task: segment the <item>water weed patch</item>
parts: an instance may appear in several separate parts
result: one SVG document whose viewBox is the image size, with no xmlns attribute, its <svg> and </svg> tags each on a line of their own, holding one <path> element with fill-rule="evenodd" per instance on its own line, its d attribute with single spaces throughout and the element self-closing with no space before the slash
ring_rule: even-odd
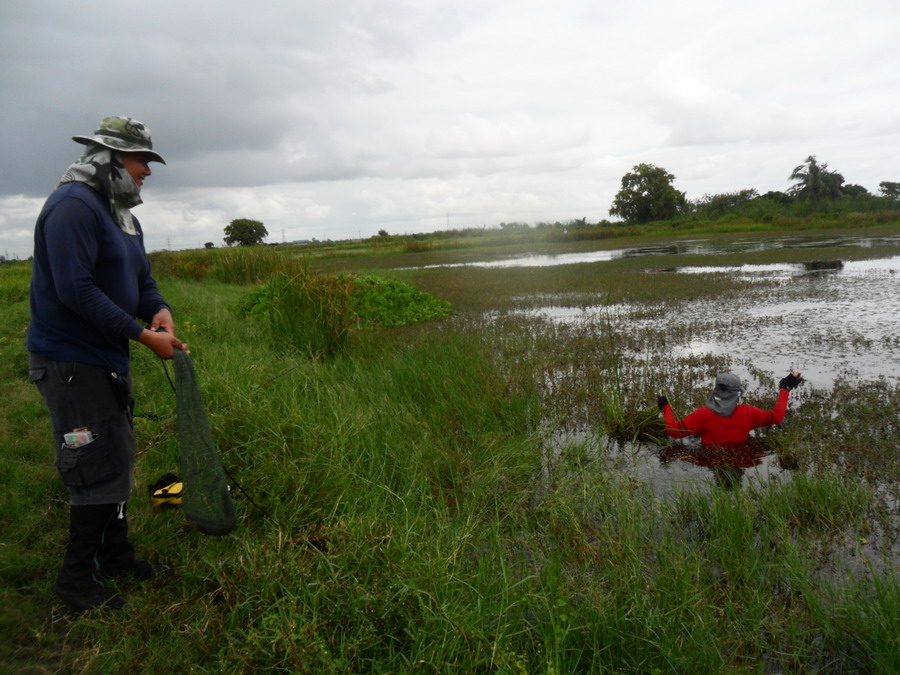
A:
<svg viewBox="0 0 900 675">
<path fill-rule="evenodd" d="M 451 311 L 450 303 L 433 297 L 408 284 L 396 279 L 367 275 L 353 279 L 356 285 L 353 295 L 351 306 L 364 325 L 371 327 L 395 327 L 419 323 L 448 316 Z"/>
</svg>

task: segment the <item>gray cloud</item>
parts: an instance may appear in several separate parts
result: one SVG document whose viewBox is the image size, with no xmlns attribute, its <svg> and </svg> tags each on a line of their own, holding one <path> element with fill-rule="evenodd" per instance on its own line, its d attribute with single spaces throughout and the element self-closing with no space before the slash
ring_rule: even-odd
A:
<svg viewBox="0 0 900 675">
<path fill-rule="evenodd" d="M 900 6 L 883 0 L 807 3 L 800 0 L 727 3 L 641 1 L 621 5 L 582 0 L 547 3 L 540 0 L 342 0 L 305 2 L 260 0 L 254 3 L 190 2 L 120 3 L 98 0 L 78 5 L 37 0 L 6 0 L 0 8 L 0 112 L 4 133 L 0 164 L 0 254 L 29 255 L 31 228 L 41 204 L 80 149 L 69 137 L 92 131 L 103 115 L 128 114 L 148 123 L 169 165 L 156 167 L 136 215 L 143 221 L 151 248 L 192 246 L 221 239 L 223 226 L 236 217 L 261 218 L 276 239 L 366 237 L 382 229 L 397 232 L 525 221 L 604 217 L 623 173 L 644 160 L 668 168 L 689 196 L 743 188 L 784 189 L 791 168 L 813 153 L 851 181 L 875 190 L 880 180 L 900 180 L 900 161 L 893 150 L 900 133 L 897 29 Z"/>
</svg>

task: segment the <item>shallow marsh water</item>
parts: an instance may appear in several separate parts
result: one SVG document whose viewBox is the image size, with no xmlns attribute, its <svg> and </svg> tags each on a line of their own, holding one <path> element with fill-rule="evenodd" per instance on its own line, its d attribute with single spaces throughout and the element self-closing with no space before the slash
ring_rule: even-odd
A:
<svg viewBox="0 0 900 675">
<path fill-rule="evenodd" d="M 557 254 L 538 254 L 528 253 L 499 257 L 488 260 L 472 260 L 463 262 L 426 265 L 419 267 L 423 269 L 438 267 L 474 267 L 497 268 L 522 267 L 541 267 L 582 263 L 603 262 L 625 258 L 648 256 L 690 254 L 697 255 L 712 255 L 736 253 L 745 253 L 794 248 L 811 249 L 847 246 L 851 247 L 870 248 L 875 246 L 900 244 L 900 234 L 887 236 L 865 237 L 844 236 L 840 237 L 789 237 L 724 241 L 701 239 L 681 241 L 669 244 Z"/>
<path fill-rule="evenodd" d="M 684 490 L 697 490 L 705 492 L 714 487 L 737 489 L 790 480 L 790 470 L 780 465 L 780 460 L 763 441 L 755 441 L 739 452 L 720 455 L 714 450 L 704 448 L 694 439 L 674 440 L 665 448 L 646 442 L 619 441 L 581 431 L 557 431 L 550 441 L 548 472 L 552 472 L 555 458 L 574 445 L 585 447 L 609 468 L 650 489 L 656 499 L 664 500 Z"/>
<path fill-rule="evenodd" d="M 666 364 L 666 369 L 697 359 L 724 363 L 744 380 L 748 404 L 774 393 L 774 383 L 791 369 L 802 370 L 806 383 L 792 394 L 791 408 L 796 408 L 812 396 L 827 396 L 837 379 L 862 382 L 883 378 L 893 385 L 900 383 L 900 255 L 872 260 L 846 261 L 836 258 L 803 263 L 655 268 L 645 270 L 663 285 L 670 274 L 705 275 L 712 286 L 723 274 L 746 282 L 744 292 L 689 302 L 660 301 L 656 303 L 569 306 L 566 298 L 542 297 L 540 307 L 518 310 L 513 313 L 552 324 L 565 323 L 645 336 L 642 347 L 622 355 L 625 361 Z M 657 498 L 663 499 L 681 490 L 748 487 L 791 479 L 791 471 L 763 443 L 741 460 L 719 462 L 688 442 L 674 442 L 665 449 L 650 443 L 617 443 L 570 430 L 557 433 L 551 442 L 550 456 L 578 443 L 592 446 L 610 467 L 651 488 Z M 875 238 L 789 238 L 759 242 L 687 242 L 670 246 L 554 256 L 534 256 L 479 263 L 484 266 L 544 265 L 606 260 L 620 257 L 690 252 L 714 255 L 746 251 L 796 247 L 811 248 L 840 246 L 861 247 L 900 243 L 900 235 Z"/>
<path fill-rule="evenodd" d="M 588 322 L 607 317 L 617 330 L 637 332 L 650 330 L 669 337 L 669 347 L 674 357 L 708 354 L 740 358 L 732 370 L 746 379 L 749 365 L 776 375 L 795 369 L 802 371 L 807 382 L 814 387 L 830 387 L 837 376 L 871 380 L 882 376 L 893 382 L 900 382 L 900 256 L 885 259 L 831 263 L 827 265 L 793 264 L 745 265 L 729 267 L 689 267 L 657 272 L 663 285 L 667 274 L 687 273 L 708 275 L 713 285 L 717 275 L 738 275 L 747 281 L 747 291 L 741 298 L 723 297 L 688 303 L 571 307 L 553 304 L 550 298 L 542 308 L 524 310 L 520 313 L 557 322 Z M 687 336 L 679 343 L 676 336 Z"/>
</svg>

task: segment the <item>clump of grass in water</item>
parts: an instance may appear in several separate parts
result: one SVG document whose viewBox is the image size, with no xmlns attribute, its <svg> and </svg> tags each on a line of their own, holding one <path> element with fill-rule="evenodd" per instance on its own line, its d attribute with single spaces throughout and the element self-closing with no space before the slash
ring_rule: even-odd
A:
<svg viewBox="0 0 900 675">
<path fill-rule="evenodd" d="M 613 360 L 613 365 L 608 386 L 600 391 L 600 399 L 604 414 L 604 426 L 609 436 L 620 441 L 649 441 L 660 444 L 665 437 L 664 426 L 659 417 L 659 412 L 656 407 L 636 409 L 628 408 L 622 386 L 622 375 L 619 358 L 617 355 Z"/>
<path fill-rule="evenodd" d="M 778 454 L 782 457 L 818 473 L 835 471 L 853 476 L 862 476 L 871 482 L 896 487 L 900 478 L 900 456 L 897 452 L 900 434 L 897 411 L 900 406 L 900 385 L 891 384 L 884 377 L 874 381 L 853 382 L 845 378 L 837 378 L 832 389 L 802 391 L 802 402 L 785 423 L 776 441 Z"/>
<path fill-rule="evenodd" d="M 602 328 L 601 340 L 605 342 L 609 365 L 606 387 L 601 388 L 599 394 L 604 416 L 604 425 L 609 436 L 617 440 L 631 441 L 646 440 L 659 443 L 665 437 L 664 428 L 659 419 L 658 409 L 654 408 L 635 409 L 628 406 L 623 386 L 622 358 L 617 339 L 607 307 Z M 642 377 L 638 372 L 631 377 Z"/>
</svg>

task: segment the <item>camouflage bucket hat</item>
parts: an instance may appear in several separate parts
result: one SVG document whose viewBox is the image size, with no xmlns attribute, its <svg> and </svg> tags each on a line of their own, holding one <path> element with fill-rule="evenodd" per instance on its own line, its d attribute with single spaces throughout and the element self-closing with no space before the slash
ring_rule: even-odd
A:
<svg viewBox="0 0 900 675">
<path fill-rule="evenodd" d="M 151 133 L 149 128 L 142 123 L 129 117 L 111 116 L 102 119 L 93 136 L 72 136 L 73 140 L 86 145 L 92 142 L 111 149 L 123 152 L 143 152 L 153 156 L 153 161 L 165 164 L 163 157 L 152 149 Z"/>
</svg>

